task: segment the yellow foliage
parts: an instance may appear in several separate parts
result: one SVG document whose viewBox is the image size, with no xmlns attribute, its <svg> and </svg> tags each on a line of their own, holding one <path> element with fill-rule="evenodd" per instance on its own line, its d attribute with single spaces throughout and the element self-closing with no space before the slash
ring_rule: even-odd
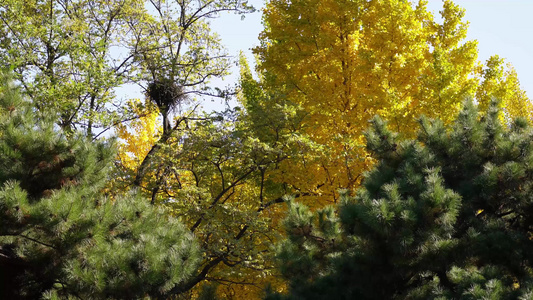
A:
<svg viewBox="0 0 533 300">
<path fill-rule="evenodd" d="M 480 106 L 481 112 L 487 109 L 492 98 L 499 99 L 501 107 L 503 108 L 505 121 L 509 124 L 512 119 L 517 117 L 521 117 L 525 118 L 531 122 L 533 115 L 533 105 L 524 91 L 520 89 L 520 85 L 515 69 L 509 64 L 505 65 L 503 59 L 495 55 L 488 60 L 484 69 L 480 71 L 483 80 L 482 81 L 476 93 L 476 98 Z"/>
<path fill-rule="evenodd" d="M 338 188 L 353 188 L 359 184 L 362 172 L 369 169 L 373 162 L 366 150 L 363 134 L 370 118 L 377 114 L 388 120 L 392 129 L 409 137 L 416 132 L 418 116 L 438 117 L 447 123 L 455 117 L 466 97 L 474 97 L 484 105 L 487 101 L 483 95 L 499 97 L 508 116 L 524 114 L 523 106 L 529 116 L 531 104 L 520 88 L 512 68 L 491 80 L 489 72 L 504 72 L 498 61 L 489 61 L 485 69 L 477 60 L 477 41 L 464 41 L 468 24 L 462 20 L 465 12 L 451 1 L 445 1 L 441 12 L 442 22 L 437 22 L 426 7 L 427 1 L 385 0 L 362 1 L 342 0 L 270 0 L 264 11 L 265 30 L 260 34 L 261 46 L 255 49 L 259 59 L 259 70 L 263 77 L 264 89 L 277 90 L 284 100 L 293 103 L 307 115 L 300 128 L 318 146 L 314 154 L 307 153 L 297 162 L 287 162 L 280 167 L 278 180 L 289 184 L 297 190 L 312 195 L 313 203 L 317 205 L 337 197 Z M 268 103 L 264 106 L 273 107 L 275 103 Z"/>
<path fill-rule="evenodd" d="M 121 165 L 130 171 L 135 173 L 144 158 L 159 138 L 162 128 L 158 123 L 157 119 L 159 114 L 157 107 L 148 100 L 142 105 L 140 99 L 132 99 L 127 104 L 138 118 L 130 122 L 126 125 L 122 124 L 117 125 L 115 129 L 117 136 L 120 140 L 118 156 Z"/>
</svg>

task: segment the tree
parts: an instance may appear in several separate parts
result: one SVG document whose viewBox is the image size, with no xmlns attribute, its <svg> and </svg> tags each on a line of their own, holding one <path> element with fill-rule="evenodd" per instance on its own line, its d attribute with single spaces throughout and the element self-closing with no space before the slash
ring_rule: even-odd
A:
<svg viewBox="0 0 533 300">
<path fill-rule="evenodd" d="M 246 1 L 238 0 L 203 1 L 198 2 L 181 0 L 169 1 L 150 1 L 151 10 L 155 13 L 146 15 L 142 18 L 133 18 L 129 23 L 132 31 L 133 51 L 140 68 L 133 73 L 146 85 L 145 90 L 149 100 L 156 105 L 163 120 L 162 133 L 158 140 L 143 158 L 133 182 L 134 186 L 141 186 L 147 171 L 151 168 L 152 161 L 158 152 L 187 119 L 184 115 L 179 118 L 180 122 L 172 124 L 171 113 L 174 109 L 179 116 L 186 102 L 190 100 L 190 95 L 227 97 L 227 91 L 216 90 L 214 93 L 208 85 L 210 79 L 226 75 L 229 68 L 229 58 L 222 46 L 217 35 L 211 32 L 208 20 L 217 16 L 222 12 L 233 12 L 242 14 L 253 11 L 253 7 L 249 6 Z"/>
<path fill-rule="evenodd" d="M 142 1 L 130 0 L 106 1 L 90 1 L 36 0 L 28 1 L 6 0 L 0 6 L 0 21 L 2 25 L 0 32 L 0 56 L 4 64 L 13 69 L 15 79 L 21 83 L 24 93 L 29 96 L 35 106 L 46 114 L 57 113 L 57 121 L 63 128 L 83 130 L 92 135 L 95 128 L 101 130 L 114 123 L 122 111 L 113 111 L 111 104 L 115 101 L 114 89 L 127 81 L 133 64 L 133 56 L 120 54 L 119 48 L 127 46 L 128 20 L 143 11 Z"/>
<path fill-rule="evenodd" d="M 301 131 L 320 147 L 303 160 L 287 162 L 279 171 L 292 175 L 284 181 L 295 189 L 314 195 L 313 202 L 337 201 L 336 189 L 356 187 L 360 183 L 362 173 L 372 165 L 373 161 L 365 150 L 363 132 L 372 116 L 379 114 L 405 135 L 414 134 L 416 116 L 420 114 L 440 118 L 447 124 L 460 109 L 464 98 L 470 96 L 486 107 L 492 96 L 501 96 L 501 106 L 511 117 L 531 113 L 533 107 L 520 88 L 512 68 L 505 73 L 500 59 L 492 57 L 484 68 L 477 60 L 476 41 L 465 41 L 467 25 L 463 20 L 464 11 L 451 1 L 445 0 L 439 23 L 426 8 L 426 1 L 389 0 L 378 1 L 298 0 L 294 1 L 272 0 L 267 4 L 264 16 L 265 30 L 260 34 L 261 46 L 255 49 L 259 59 L 259 71 L 262 75 L 264 90 L 278 90 L 279 97 L 264 105 L 271 108 L 280 103 L 288 103 L 305 115 Z M 527 108 L 520 112 L 517 107 Z"/>
<path fill-rule="evenodd" d="M 280 197 L 289 191 L 271 180 L 270 175 L 279 163 L 291 155 L 292 144 L 300 140 L 292 132 L 280 132 L 277 140 L 261 141 L 248 134 L 255 129 L 244 111 L 238 109 L 209 115 L 196 115 L 192 113 L 176 118 L 172 122 L 179 125 L 154 157 L 139 190 L 152 199 L 153 204 L 168 207 L 174 217 L 181 219 L 201 242 L 203 257 L 200 270 L 191 279 L 185 291 L 190 291 L 192 295 L 197 295 L 199 289 L 205 282 L 218 283 L 218 295 L 237 298 L 257 298 L 268 280 L 273 281 L 275 286 L 277 280 L 269 276 L 275 271 L 272 261 L 271 243 L 279 238 L 276 219 L 281 215 L 276 205 L 284 200 Z M 119 155 L 122 162 L 121 172 L 117 173 L 115 186 L 129 186 L 142 162 L 134 159 L 139 149 L 149 149 L 146 144 L 157 139 L 146 138 L 145 132 L 149 135 L 154 125 L 148 116 L 133 122 L 137 134 L 133 135 L 121 130 L 119 137 L 123 142 Z"/>
<path fill-rule="evenodd" d="M 104 187 L 114 155 L 110 142 L 92 142 L 84 137 L 77 135 L 67 138 L 64 132 L 56 129 L 54 116 L 42 116 L 38 119 L 30 103 L 24 100 L 4 76 L 1 80 L 0 93 L 0 191 L 1 224 L 0 229 L 0 296 L 7 299 L 68 298 L 132 299 L 149 296 L 164 297 L 179 285 L 184 283 L 196 270 L 200 257 L 198 243 L 182 224 L 161 209 L 150 205 L 148 201 L 132 193 L 111 199 L 103 196 Z"/>
<path fill-rule="evenodd" d="M 33 0 L 29 1 L 7 0 L 0 3 L 0 59 L 14 70 L 16 78 L 39 110 L 57 113 L 57 121 L 64 129 L 85 131 L 89 136 L 95 136 L 130 117 L 115 93 L 116 89 L 127 84 L 137 84 L 150 91 L 150 84 L 175 86 L 178 92 L 173 97 L 184 101 L 184 95 L 219 94 L 210 90 L 207 84 L 211 78 L 225 76 L 230 62 L 218 37 L 210 29 L 208 20 L 225 11 L 244 13 L 252 10 L 245 1 L 237 0 L 204 1 L 168 0 L 147 1 L 139 0 L 90 1 L 84 0 Z M 159 107 L 165 118 L 170 107 Z"/>
<path fill-rule="evenodd" d="M 291 106 L 262 107 L 264 97 L 274 97 L 261 89 L 251 77 L 251 70 L 243 68 L 241 75 L 244 83 L 242 88 L 250 93 L 257 91 L 253 101 L 249 98 L 245 107 L 214 114 L 200 115 L 192 111 L 176 117 L 172 121 L 174 128 L 171 135 L 152 158 L 151 162 L 139 187 L 156 204 L 170 207 L 175 216 L 187 224 L 202 242 L 204 272 L 200 272 L 191 283 L 191 289 L 195 290 L 205 280 L 218 284 L 218 295 L 239 298 L 257 298 L 267 280 L 275 286 L 279 285 L 279 280 L 272 276 L 273 271 L 271 244 L 279 238 L 278 225 L 282 215 L 277 204 L 283 202 L 283 195 L 293 192 L 274 178 L 279 164 L 288 159 L 298 156 L 308 143 L 297 131 L 299 121 L 291 116 L 297 113 Z M 124 142 L 119 153 L 122 173 L 117 174 L 117 186 L 129 186 L 143 163 L 138 159 L 140 151 L 149 152 L 151 143 L 156 143 L 163 131 L 154 132 L 154 114 L 149 105 L 139 106 L 138 113 L 144 117 L 132 122 L 135 135 L 126 130 L 119 130 L 119 138 Z"/>
<path fill-rule="evenodd" d="M 397 134 L 390 131 L 384 121 L 377 117 L 372 120 L 372 126 L 366 135 L 367 149 L 373 153 L 378 161 L 375 167 L 368 173 L 353 197 L 345 190 L 338 208 L 328 207 L 313 213 L 301 204 L 291 203 L 289 216 L 285 222 L 288 238 L 280 247 L 279 255 L 282 272 L 290 282 L 290 296 L 271 295 L 272 299 L 486 299 L 530 299 L 533 293 L 532 252 L 533 242 L 531 238 L 533 225 L 531 196 L 533 192 L 533 127 L 523 118 L 515 119 L 509 127 L 502 119 L 503 111 L 497 101 L 491 104 L 486 114 L 479 113 L 476 106 L 469 100 L 451 126 L 422 116 L 417 140 L 400 140 Z"/>
</svg>

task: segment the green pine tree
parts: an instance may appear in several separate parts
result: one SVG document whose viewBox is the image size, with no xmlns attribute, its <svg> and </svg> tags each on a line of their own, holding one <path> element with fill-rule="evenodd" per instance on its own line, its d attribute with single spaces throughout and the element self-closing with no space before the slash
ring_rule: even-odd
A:
<svg viewBox="0 0 533 300">
<path fill-rule="evenodd" d="M 66 137 L 54 124 L 54 120 L 44 118 L 38 119 L 33 108 L 23 99 L 7 77 L 3 74 L 0 81 L 0 299 L 76 298 L 87 299 L 131 299 L 147 297 L 164 297 L 168 291 L 183 283 L 195 272 L 200 255 L 198 246 L 192 235 L 178 221 L 133 193 L 116 199 L 109 199 L 104 196 L 104 187 L 114 155 L 111 143 L 93 142 L 80 135 Z"/>
<path fill-rule="evenodd" d="M 363 186 L 351 197 L 346 190 L 338 207 L 329 207 L 314 213 L 299 203 L 290 203 L 289 215 L 285 222 L 288 238 L 280 247 L 278 254 L 284 275 L 290 282 L 290 295 L 269 294 L 268 299 L 531 299 L 533 295 L 533 129 L 525 120 L 517 119 L 511 124 L 506 124 L 497 103 L 493 103 L 487 113 L 481 114 L 472 102 L 467 102 L 453 125 L 446 126 L 440 121 L 421 118 L 418 139 L 401 141 L 396 133 L 391 132 L 380 118 L 374 118 L 370 129 L 366 135 L 368 149 L 373 152 L 378 162 L 375 168 L 366 174 Z"/>
</svg>

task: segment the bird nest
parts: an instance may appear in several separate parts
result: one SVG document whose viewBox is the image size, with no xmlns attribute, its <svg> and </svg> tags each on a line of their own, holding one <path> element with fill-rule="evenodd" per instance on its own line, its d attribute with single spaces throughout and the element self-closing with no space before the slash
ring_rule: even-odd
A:
<svg viewBox="0 0 533 300">
<path fill-rule="evenodd" d="M 167 79 L 162 80 L 157 80 L 152 82 L 148 85 L 147 94 L 150 99 L 162 110 L 168 110 L 178 105 L 181 101 L 184 95 L 183 88 L 175 83 L 174 81 Z"/>
</svg>

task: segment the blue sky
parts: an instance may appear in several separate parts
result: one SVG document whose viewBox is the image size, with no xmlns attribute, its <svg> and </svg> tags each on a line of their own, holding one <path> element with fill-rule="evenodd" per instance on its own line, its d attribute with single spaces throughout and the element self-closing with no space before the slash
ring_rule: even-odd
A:
<svg viewBox="0 0 533 300">
<path fill-rule="evenodd" d="M 483 61 L 496 54 L 512 64 L 516 70 L 522 87 L 527 93 L 529 97 L 533 97 L 533 0 L 454 0 L 456 4 L 466 9 L 465 19 L 470 23 L 467 40 L 478 40 L 479 59 Z M 243 21 L 239 16 L 228 14 L 212 21 L 212 29 L 219 33 L 230 54 L 237 56 L 242 49 L 252 61 L 252 55 L 250 49 L 258 45 L 258 35 L 262 29 L 260 11 L 246 16 Z M 429 0 L 428 7 L 436 16 L 442 7 L 442 0 Z M 216 81 L 214 84 L 223 85 L 235 83 L 238 77 L 238 69 L 235 67 L 232 75 L 223 82 Z M 224 106 L 218 101 L 204 105 L 206 109 L 216 109 Z M 254 0 L 249 2 L 257 8 L 261 7 L 264 1 Z"/>
</svg>

